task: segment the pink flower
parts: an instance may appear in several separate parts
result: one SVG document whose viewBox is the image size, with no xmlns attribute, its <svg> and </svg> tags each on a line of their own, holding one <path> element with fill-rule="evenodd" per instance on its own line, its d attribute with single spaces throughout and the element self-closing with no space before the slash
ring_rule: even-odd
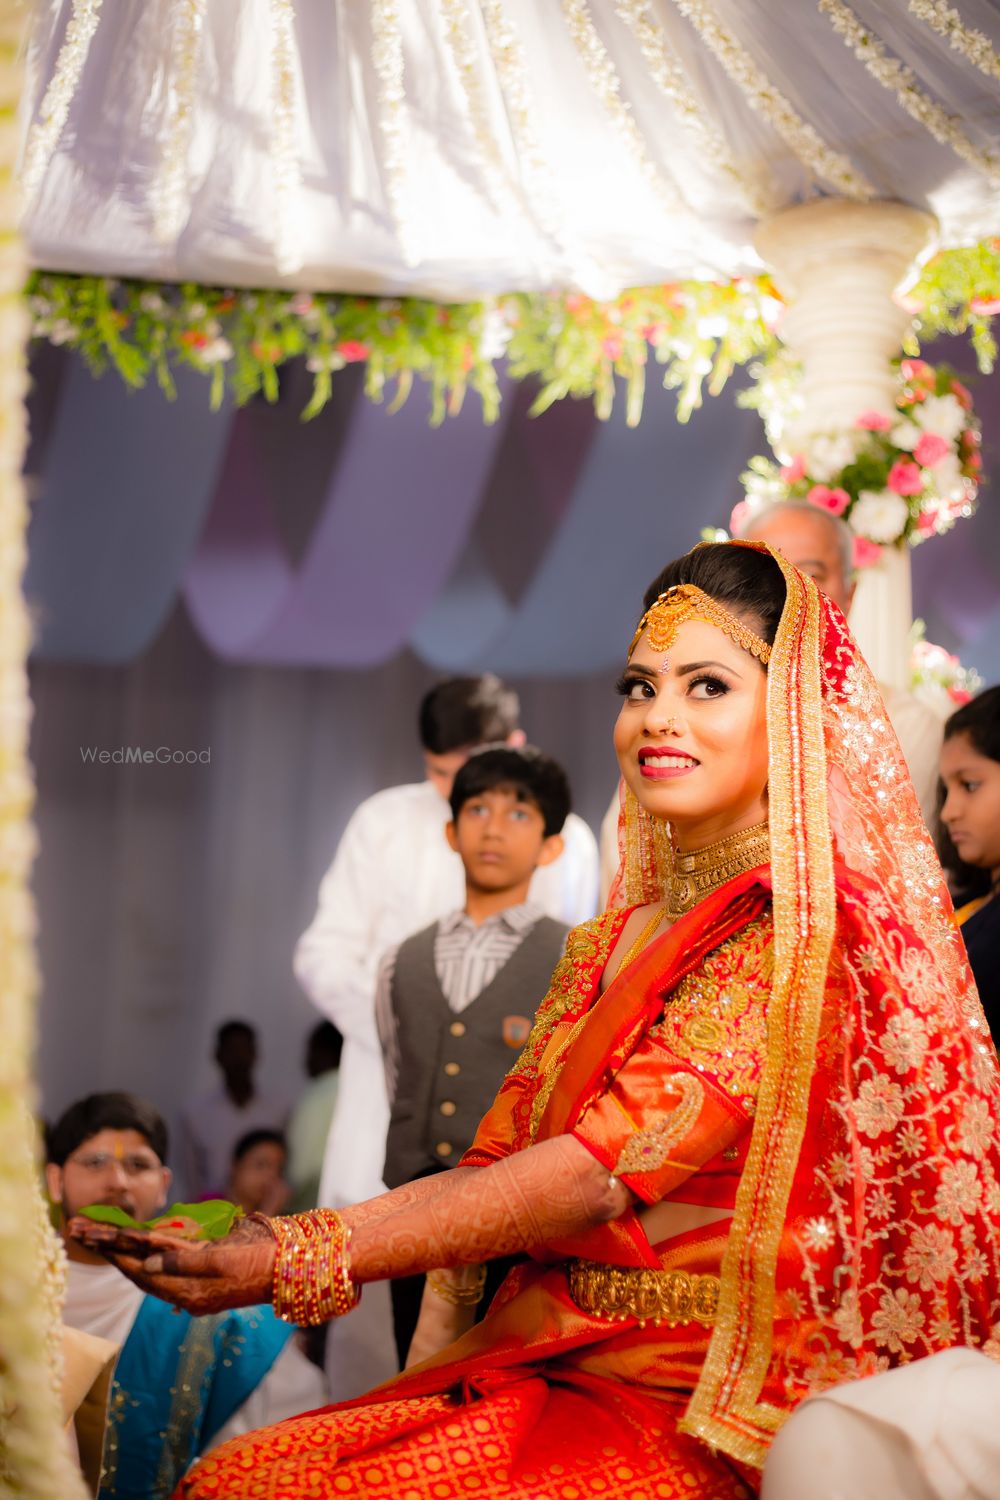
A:
<svg viewBox="0 0 1000 1500">
<path fill-rule="evenodd" d="M 747 500 L 742 500 L 733 507 L 730 519 L 730 531 L 733 536 L 739 536 L 751 514 L 751 508 Z"/>
<path fill-rule="evenodd" d="M 934 536 L 937 532 L 937 519 L 935 513 L 928 511 L 921 511 L 917 516 L 915 524 L 916 529 L 922 537 L 927 538 Z"/>
<path fill-rule="evenodd" d="M 904 379 L 912 383 L 933 384 L 934 380 L 934 370 L 926 361 L 919 359 L 905 359 L 901 361 L 900 369 Z"/>
<path fill-rule="evenodd" d="M 957 379 L 953 379 L 950 386 L 951 392 L 956 398 L 965 411 L 971 410 L 973 403 L 972 395 L 967 386 Z M 1000 310 L 1000 300 L 997 301 L 997 310 Z"/>
<path fill-rule="evenodd" d="M 920 493 L 924 487 L 924 482 L 917 464 L 907 460 L 897 460 L 891 467 L 887 480 L 887 487 L 900 496 L 907 496 Z"/>
<path fill-rule="evenodd" d="M 822 484 L 816 484 L 811 487 L 807 495 L 808 502 L 830 512 L 836 516 L 842 515 L 850 504 L 850 495 L 842 488 L 831 488 Z"/>
<path fill-rule="evenodd" d="M 369 347 L 365 343 L 352 340 L 345 340 L 337 345 L 337 351 L 346 362 L 354 362 L 366 359 L 369 353 Z"/>
<path fill-rule="evenodd" d="M 864 412 L 856 419 L 855 426 L 867 430 L 880 432 L 890 430 L 894 420 L 873 409 Z"/>
<path fill-rule="evenodd" d="M 969 307 L 972 312 L 982 316 L 989 316 L 1000 312 L 1000 298 L 988 298 L 976 297 L 970 300 Z"/>
<path fill-rule="evenodd" d="M 946 439 L 934 433 L 924 432 L 913 449 L 913 459 L 915 463 L 923 467 L 932 467 L 951 451 L 951 445 Z M 907 493 L 902 490 L 898 493 Z"/>
<path fill-rule="evenodd" d="M 605 357 L 611 360 L 617 360 L 623 352 L 624 340 L 620 333 L 615 332 L 607 335 L 602 341 L 602 350 Z"/>
<path fill-rule="evenodd" d="M 956 686 L 950 686 L 947 690 L 948 697 L 957 704 L 963 705 L 971 701 L 973 695 L 967 689 Z"/>
<path fill-rule="evenodd" d="M 883 550 L 881 546 L 861 536 L 855 536 L 853 543 L 853 564 L 855 569 L 862 569 L 877 564 L 881 558 Z"/>
<path fill-rule="evenodd" d="M 791 486 L 803 478 L 806 472 L 806 459 L 804 454 L 795 454 L 789 464 L 783 465 L 780 471 L 780 476 L 783 481 Z"/>
</svg>

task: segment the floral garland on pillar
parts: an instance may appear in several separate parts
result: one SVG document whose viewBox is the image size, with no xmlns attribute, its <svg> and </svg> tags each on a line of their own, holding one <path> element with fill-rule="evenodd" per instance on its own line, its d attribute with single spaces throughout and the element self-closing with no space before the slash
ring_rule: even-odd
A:
<svg viewBox="0 0 1000 1500">
<path fill-rule="evenodd" d="M 43 1208 L 30 1112 L 35 1100 L 31 1074 L 37 977 L 34 950 L 34 910 L 28 882 L 36 842 L 31 822 L 33 788 L 27 751 L 30 710 L 26 670 L 30 631 L 21 585 L 26 555 L 27 502 L 21 475 L 27 432 L 24 402 L 27 386 L 25 350 L 31 323 L 21 295 L 28 266 L 17 232 L 14 166 L 23 8 L 14 0 L 0 0 L 0 173 L 0 553 L 0 1034 L 0 1299 L 3 1356 L 0 1362 L 0 1491 L 34 1500 L 75 1500 L 86 1492 L 63 1436 L 59 1388 L 61 1377 L 61 1309 L 65 1280 L 63 1251 Z"/>
<path fill-rule="evenodd" d="M 876 411 L 860 412 L 853 429 L 814 437 L 807 451 L 792 454 L 784 465 L 764 457 L 753 458 L 742 478 L 746 496 L 733 510 L 731 524 L 738 534 L 759 511 L 780 501 L 803 501 L 844 519 L 854 535 L 854 567 L 861 569 L 878 564 L 886 546 L 918 543 L 949 530 L 958 519 L 972 514 L 981 473 L 980 434 L 968 389 L 945 367 L 934 368 L 925 361 L 911 358 L 900 361 L 895 419 Z"/>
</svg>

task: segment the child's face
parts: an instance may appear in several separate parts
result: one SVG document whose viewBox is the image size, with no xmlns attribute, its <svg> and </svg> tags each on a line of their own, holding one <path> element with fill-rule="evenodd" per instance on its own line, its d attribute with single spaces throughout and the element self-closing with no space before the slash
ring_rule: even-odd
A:
<svg viewBox="0 0 1000 1500">
<path fill-rule="evenodd" d="M 276 1142 L 263 1141 L 247 1150 L 233 1167 L 231 1177 L 232 1199 L 248 1212 L 259 1211 L 283 1181 L 286 1164 L 286 1150 Z"/>
<path fill-rule="evenodd" d="M 543 815 L 534 803 L 520 800 L 514 787 L 499 786 L 469 799 L 462 805 L 456 822 L 449 826 L 449 840 L 462 859 L 468 880 L 480 890 L 497 891 L 515 887 L 528 881 L 536 868 L 556 857 L 563 847 L 561 837 L 546 838 Z"/>
</svg>

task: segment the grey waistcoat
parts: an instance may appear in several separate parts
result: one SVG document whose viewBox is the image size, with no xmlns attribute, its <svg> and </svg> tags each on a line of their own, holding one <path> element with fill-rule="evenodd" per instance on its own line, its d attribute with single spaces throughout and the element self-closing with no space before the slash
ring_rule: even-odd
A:
<svg viewBox="0 0 1000 1500">
<path fill-rule="evenodd" d="M 450 1009 L 433 964 L 436 923 L 407 940 L 398 951 L 392 990 L 392 1004 L 398 1026 L 400 1071 L 387 1139 L 384 1179 L 390 1189 L 432 1169 L 456 1165 L 473 1138 L 480 1121 L 524 1043 L 529 1024 L 546 993 L 553 970 L 562 954 L 567 928 L 545 916 L 539 919 L 488 985 L 458 1015 Z"/>
</svg>

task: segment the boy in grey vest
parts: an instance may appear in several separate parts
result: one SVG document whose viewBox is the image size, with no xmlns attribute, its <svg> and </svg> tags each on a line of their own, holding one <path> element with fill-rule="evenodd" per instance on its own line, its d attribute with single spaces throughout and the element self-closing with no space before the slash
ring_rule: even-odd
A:
<svg viewBox="0 0 1000 1500">
<path fill-rule="evenodd" d="M 383 1177 L 390 1188 L 456 1165 L 524 1042 L 562 951 L 567 930 L 528 901 L 528 888 L 536 868 L 556 860 L 564 849 L 561 831 L 570 809 L 569 783 L 560 765 L 531 747 L 495 746 L 472 754 L 456 775 L 450 798 L 452 816 L 444 835 L 464 863 L 466 890 L 465 905 L 386 953 L 379 972 L 376 1012 L 391 1110 Z M 420 1276 L 391 1282 L 395 1333 L 401 1365 L 405 1360 L 419 1314 L 425 1278 Z"/>
</svg>

